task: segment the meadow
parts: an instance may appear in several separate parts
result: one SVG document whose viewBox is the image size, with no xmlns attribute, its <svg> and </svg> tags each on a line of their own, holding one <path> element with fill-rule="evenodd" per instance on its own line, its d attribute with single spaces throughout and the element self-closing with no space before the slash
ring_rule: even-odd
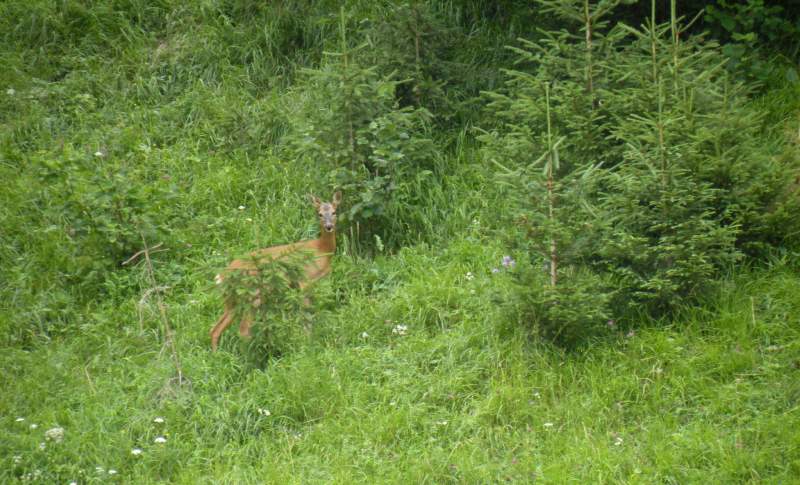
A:
<svg viewBox="0 0 800 485">
<path fill-rule="evenodd" d="M 800 96 L 795 67 L 783 57 L 735 57 L 742 43 L 682 40 L 675 17 L 643 3 L 584 19 L 599 37 L 586 51 L 582 27 L 550 1 L 531 7 L 521 2 L 289 2 L 126 0 L 103 2 L 36 0 L 0 4 L 0 358 L 0 483 L 800 483 L 800 222 L 796 218 Z M 214 276 L 231 260 L 257 248 L 315 238 L 320 230 L 307 193 L 328 200 L 337 188 L 344 196 L 332 273 L 312 287 L 312 305 L 266 304 L 252 340 L 241 339 L 232 327 L 212 353 L 208 332 L 223 310 Z M 538 75 L 560 79 L 541 91 Z"/>
</svg>

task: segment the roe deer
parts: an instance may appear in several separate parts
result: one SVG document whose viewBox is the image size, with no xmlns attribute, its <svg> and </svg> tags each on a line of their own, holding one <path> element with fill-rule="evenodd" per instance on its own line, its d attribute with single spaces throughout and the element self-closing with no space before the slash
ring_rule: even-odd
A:
<svg viewBox="0 0 800 485">
<path fill-rule="evenodd" d="M 215 278 L 216 284 L 221 284 L 224 280 L 226 274 L 235 271 L 247 271 L 253 274 L 257 272 L 255 263 L 261 259 L 267 260 L 284 258 L 299 251 L 305 251 L 309 253 L 311 262 L 305 265 L 303 278 L 299 285 L 300 289 L 304 289 L 310 284 L 331 272 L 331 261 L 336 248 L 336 210 L 341 201 L 341 192 L 336 191 L 331 202 L 323 202 L 315 196 L 311 195 L 310 199 L 318 214 L 320 222 L 320 238 L 260 249 L 250 253 L 251 258 L 234 260 L 219 274 Z M 224 312 L 210 332 L 212 351 L 217 349 L 219 339 L 223 331 L 232 324 L 235 314 L 235 310 L 231 301 L 226 298 Z M 250 328 L 253 322 L 253 311 L 263 303 L 261 292 L 252 301 L 252 306 L 241 319 L 239 330 L 240 335 L 244 337 L 250 337 Z"/>
</svg>

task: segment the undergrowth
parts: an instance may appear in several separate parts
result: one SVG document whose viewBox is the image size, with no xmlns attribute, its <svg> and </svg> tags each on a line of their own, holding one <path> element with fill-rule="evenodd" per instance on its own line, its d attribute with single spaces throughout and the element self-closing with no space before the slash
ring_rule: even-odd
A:
<svg viewBox="0 0 800 485">
<path fill-rule="evenodd" d="M 543 2 L 550 11 L 521 2 L 284 2 L 133 0 L 36 2 L 0 4 L 0 325 L 0 482 L 49 483 L 762 483 L 792 483 L 800 474 L 800 367 L 797 247 L 798 85 L 784 60 L 768 59 L 761 86 L 734 82 L 742 74 L 723 70 L 724 53 L 711 42 L 672 35 L 676 23 L 615 25 L 639 11 L 563 19 L 563 9 L 581 2 Z M 254 249 L 317 237 L 318 226 L 305 194 L 328 194 L 339 183 L 351 190 L 331 275 L 315 284 L 307 307 L 293 294 L 255 326 L 251 343 L 229 331 L 212 354 L 207 333 L 223 309 L 213 278 L 230 260 Z M 587 58 L 583 24 L 597 29 Z M 721 244 L 736 260 L 701 251 Z M 530 54 L 544 44 L 559 47 L 534 60 Z M 670 312 L 651 312 L 653 298 Z M 696 114 L 697 131 L 682 121 Z M 503 181 L 497 165 L 513 169 Z M 682 103 L 663 105 L 669 94 Z"/>
<path fill-rule="evenodd" d="M 701 308 L 687 308 L 671 324 L 653 324 L 633 330 L 612 325 L 586 349 L 569 353 L 531 340 L 528 330 L 506 323 L 514 309 L 491 303 L 493 292 L 508 291 L 509 275 L 490 272 L 500 253 L 495 246 L 476 251 L 467 243 L 455 243 L 442 253 L 419 248 L 359 268 L 375 272 L 375 287 L 338 302 L 336 283 L 355 267 L 342 257 L 330 281 L 320 284 L 314 332 L 296 351 L 255 367 L 248 363 L 248 350 L 228 336 L 220 353 L 209 354 L 204 334 L 219 305 L 202 288 L 166 297 L 186 381 L 181 387 L 174 382 L 174 369 L 155 328 L 139 327 L 134 311 L 103 305 L 77 335 L 39 343 L 29 348 L 7 347 L 2 354 L 2 481 L 38 476 L 40 482 L 122 482 L 401 483 L 478 483 L 503 481 L 557 483 L 694 483 L 791 482 L 800 472 L 797 404 L 800 363 L 797 295 L 800 278 L 785 266 L 743 273 L 720 282 L 716 293 Z M 45 438 L 47 429 L 64 428 L 62 441 Z"/>
</svg>

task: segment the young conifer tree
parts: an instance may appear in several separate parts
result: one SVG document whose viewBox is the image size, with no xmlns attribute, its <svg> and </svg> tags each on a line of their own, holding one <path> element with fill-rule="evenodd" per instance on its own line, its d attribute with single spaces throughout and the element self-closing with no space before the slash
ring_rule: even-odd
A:
<svg viewBox="0 0 800 485">
<path fill-rule="evenodd" d="M 690 42 L 685 44 L 680 41 L 677 18 L 661 25 L 655 22 L 655 3 L 649 22 L 638 29 L 622 26 L 633 38 L 618 51 L 615 61 L 617 72 L 613 90 L 608 93 L 608 101 L 613 106 L 611 137 L 624 147 L 621 158 L 612 171 L 608 171 L 601 200 L 605 220 L 609 222 L 601 239 L 600 262 L 615 279 L 619 290 L 617 302 L 620 309 L 646 307 L 650 312 L 663 313 L 694 297 L 721 266 L 736 260 L 738 253 L 735 248 L 738 224 L 725 224 L 717 209 L 722 190 L 711 181 L 704 178 L 693 154 L 698 148 L 687 128 L 700 121 L 703 114 L 718 117 L 720 106 L 715 106 L 714 98 L 719 91 L 717 82 L 727 82 L 715 51 Z M 698 102 L 702 99 L 713 106 L 710 112 Z"/>
<path fill-rule="evenodd" d="M 748 105 L 747 91 L 729 78 L 717 46 L 700 38 L 684 38 L 686 29 L 675 16 L 674 3 L 670 21 L 659 25 L 655 19 L 655 8 L 646 24 L 636 28 L 619 23 L 609 28 L 603 21 L 617 2 L 560 2 L 545 0 L 540 3 L 572 26 L 572 30 L 546 32 L 538 43 L 522 40 L 516 49 L 518 69 L 506 71 L 508 79 L 503 91 L 488 93 L 489 109 L 496 125 L 482 135 L 487 157 L 504 167 L 509 182 L 508 197 L 525 230 L 533 261 L 545 262 L 549 275 L 529 288 L 541 322 L 559 334 L 606 313 L 603 303 L 612 296 L 611 313 L 616 317 L 642 310 L 661 315 L 695 298 L 719 269 L 737 260 L 743 250 L 767 243 L 767 228 L 775 228 L 791 204 L 780 198 L 788 178 L 788 168 L 764 153 L 759 114 Z M 572 295 L 590 294 L 595 300 L 574 298 L 573 314 L 565 314 L 569 282 L 593 291 L 572 291 Z"/>
<path fill-rule="evenodd" d="M 324 63 L 318 68 L 302 70 L 306 80 L 294 94 L 302 101 L 289 109 L 291 129 L 287 146 L 290 156 L 305 160 L 318 171 L 329 173 L 330 184 L 343 190 L 347 195 L 342 220 L 351 244 L 367 249 L 373 244 L 396 246 L 412 233 L 404 224 L 411 198 L 409 181 L 430 164 L 434 155 L 433 144 L 428 135 L 429 113 L 423 108 L 399 107 L 396 93 L 399 82 L 391 76 L 379 74 L 377 66 L 366 67 L 362 61 L 369 44 L 363 43 L 353 46 L 348 32 L 346 12 L 341 9 L 338 50 L 326 53 Z"/>
<path fill-rule="evenodd" d="M 598 26 L 604 27 L 603 15 L 610 10 L 583 2 L 566 5 L 559 2 L 541 2 L 549 9 L 570 20 L 577 19 L 587 23 L 574 25 L 574 31 L 546 32 L 540 42 L 520 41 L 520 46 L 513 49 L 518 57 L 518 69 L 506 71 L 507 79 L 504 91 L 487 93 L 490 113 L 496 121 L 496 126 L 482 135 L 487 158 L 501 168 L 499 178 L 508 184 L 508 200 L 512 201 L 518 222 L 525 226 L 528 240 L 524 243 L 531 253 L 533 273 L 524 276 L 528 297 L 543 333 L 565 343 L 576 341 L 606 319 L 609 290 L 602 277 L 585 264 L 597 220 L 588 197 L 595 189 L 603 159 L 603 118 L 598 101 L 598 90 L 602 88 L 605 68 L 602 59 L 595 56 L 595 43 L 609 45 L 607 36 Z M 582 26 L 587 33 L 578 32 Z"/>
<path fill-rule="evenodd" d="M 398 3 L 389 7 L 385 15 L 367 35 L 373 45 L 371 62 L 379 67 L 382 72 L 395 72 L 402 81 L 398 86 L 397 97 L 401 106 L 425 107 L 441 118 L 446 118 L 452 109 L 444 87 L 446 81 L 460 75 L 453 71 L 452 63 L 447 60 L 448 51 L 456 45 L 457 32 L 443 21 L 430 3 L 416 1 L 408 3 Z"/>
</svg>

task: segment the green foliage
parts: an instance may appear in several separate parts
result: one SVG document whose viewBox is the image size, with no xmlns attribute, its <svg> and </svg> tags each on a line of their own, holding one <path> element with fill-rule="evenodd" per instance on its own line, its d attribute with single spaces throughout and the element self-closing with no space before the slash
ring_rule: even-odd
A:
<svg viewBox="0 0 800 485">
<path fill-rule="evenodd" d="M 142 239 L 171 242 L 165 230 L 176 215 L 170 207 L 175 198 L 175 189 L 169 178 L 143 171 L 134 164 L 124 160 L 111 161 L 101 160 L 107 156 L 101 150 L 92 155 L 67 148 L 60 157 L 43 157 L 36 168 L 38 186 L 43 187 L 33 202 L 43 209 L 41 215 L 49 224 L 44 232 L 58 231 L 66 247 L 61 250 L 69 255 L 69 266 L 64 268 L 66 277 L 87 284 L 97 284 L 129 256 L 142 247 Z"/>
<path fill-rule="evenodd" d="M 523 266 L 513 273 L 514 279 L 513 289 L 499 298 L 512 298 L 513 302 L 505 301 L 504 305 L 510 310 L 515 306 L 519 306 L 520 320 L 537 337 L 571 350 L 578 348 L 607 331 L 607 324 L 611 316 L 610 306 L 613 296 L 613 286 L 606 277 L 588 268 L 573 264 L 562 265 L 559 271 L 559 280 L 556 286 L 551 286 L 549 262 L 542 258 L 535 258 L 529 267 Z"/>
<path fill-rule="evenodd" d="M 168 175 L 147 168 L 131 160 L 99 151 L 92 153 L 66 145 L 59 152 L 34 154 L 24 166 L 24 174 L 17 173 L 2 196 L 6 225 L 2 238 L 9 285 L 3 288 L 3 295 L 25 302 L 26 311 L 21 313 L 13 332 L 17 336 L 33 330 L 50 335 L 68 331 L 76 308 L 106 294 L 120 273 L 124 273 L 122 262 L 144 247 L 144 240 L 173 247 L 175 239 L 168 229 L 176 225 L 176 186 Z M 130 289 L 136 285 L 133 280 L 121 285 Z M 9 165 L 6 172 L 10 174 L 15 166 Z"/>
<path fill-rule="evenodd" d="M 390 9 L 382 20 L 369 33 L 369 39 L 372 45 L 371 60 L 383 73 L 392 73 L 402 81 L 396 84 L 395 95 L 400 106 L 424 107 L 436 116 L 437 123 L 446 123 L 454 114 L 456 100 L 452 96 L 448 97 L 445 87 L 448 82 L 456 81 L 461 75 L 454 71 L 459 68 L 452 59 L 456 44 L 462 37 L 457 29 L 446 24 L 431 4 L 416 2 L 397 4 Z"/>
<path fill-rule="evenodd" d="M 547 2 L 534 8 L 521 0 L 464 2 L 284 1 L 0 1 L 0 366 L 0 482 L 249 483 L 693 483 L 792 482 L 800 473 L 797 412 L 798 304 L 797 89 L 776 66 L 766 94 L 724 67 L 729 60 L 713 43 L 672 25 L 641 25 L 647 11 L 621 27 L 615 3 Z M 317 305 L 302 307 L 295 269 L 265 260 L 261 271 L 233 276 L 229 290 L 241 313 L 259 317 L 254 339 L 237 349 L 234 324 L 219 352 L 210 353 L 208 331 L 223 309 L 212 279 L 236 253 L 316 237 L 319 229 L 303 196 L 343 184 L 361 222 L 341 228 L 332 274 L 316 285 Z M 65 429 L 61 443 L 45 436 L 55 426 Z M 474 125 L 484 127 L 483 142 L 476 141 Z M 142 263 L 144 245 L 153 263 Z"/>
<path fill-rule="evenodd" d="M 265 358 L 280 356 L 296 346 L 301 335 L 297 315 L 301 311 L 302 299 L 300 287 L 305 278 L 305 268 L 313 263 L 313 254 L 302 250 L 297 250 L 276 258 L 254 255 L 241 259 L 247 264 L 246 269 L 235 270 L 226 274 L 220 288 L 227 307 L 233 308 L 236 323 L 242 319 L 253 319 L 256 323 L 255 338 L 250 345 L 251 354 L 260 356 L 257 360 Z"/>
<path fill-rule="evenodd" d="M 520 69 L 508 71 L 505 91 L 488 93 L 490 112 L 499 123 L 497 127 L 481 136 L 487 157 L 504 169 L 498 175 L 509 187 L 509 196 L 514 200 L 518 223 L 524 227 L 526 241 L 523 246 L 534 254 L 533 274 L 524 275 L 531 311 L 542 335 L 568 345 L 579 342 L 602 326 L 609 317 L 608 305 L 612 290 L 602 276 L 585 264 L 598 243 L 593 239 L 599 228 L 595 220 L 598 214 L 588 196 L 595 193 L 600 174 L 597 167 L 607 160 L 602 150 L 602 116 L 597 112 L 596 88 L 600 75 L 592 44 L 587 44 L 577 36 L 564 33 L 545 33 L 539 44 L 522 40 L 522 47 L 514 48 L 519 66 L 535 66 L 533 73 Z M 606 37 L 595 30 L 606 23 L 601 19 L 608 9 L 606 5 L 578 10 L 554 1 L 545 5 L 550 11 L 572 18 L 568 14 L 574 12 L 576 20 L 584 20 L 592 41 L 611 49 L 619 35 Z M 505 168 L 499 160 L 509 163 L 514 169 Z M 548 273 L 547 283 L 541 273 Z"/>
<path fill-rule="evenodd" d="M 792 410 L 799 389 L 796 374 L 800 282 L 794 272 L 776 267 L 764 272 L 745 272 L 725 281 L 701 309 L 686 309 L 674 325 L 642 327 L 626 338 L 627 329 L 612 328 L 590 347 L 569 354 L 525 339 L 484 295 L 481 286 L 504 274 L 485 275 L 477 269 L 495 259 L 495 252 L 459 240 L 443 250 L 407 249 L 400 260 L 384 258 L 359 269 L 379 271 L 395 282 L 392 290 L 353 296 L 324 321 L 337 332 L 271 362 L 263 370 L 244 367 L 238 354 L 223 351 L 212 354 L 200 342 L 208 327 L 196 324 L 217 310 L 216 300 L 199 288 L 190 295 L 168 294 L 167 299 L 186 373 L 192 384 L 175 393 L 163 392 L 172 369 L 152 334 L 136 331 L 135 314 L 110 304 L 98 309 L 97 316 L 123 322 L 121 326 L 95 327 L 92 333 L 24 350 L 8 346 L 0 356 L 2 429 L 0 481 L 11 482 L 38 471 L 43 480 L 63 483 L 71 480 L 148 482 L 261 481 L 288 483 L 319 481 L 346 483 L 356 476 L 371 483 L 524 481 L 535 475 L 539 481 L 695 482 L 712 476 L 726 482 L 757 480 L 791 482 L 798 471 L 798 418 Z M 460 304 L 432 312 L 461 312 L 440 332 L 407 319 L 406 335 L 392 334 L 386 310 L 401 306 L 407 317 L 448 302 L 441 290 L 450 286 Z M 459 266 L 470 265 L 476 276 L 469 284 L 453 279 Z M 55 426 L 65 429 L 61 443 L 46 439 L 44 433 Z M 413 298 L 432 285 L 438 293 L 422 304 Z"/>
<path fill-rule="evenodd" d="M 736 232 L 736 248 L 752 255 L 763 254 L 783 244 L 798 228 L 791 223 L 776 231 L 774 222 L 785 210 L 795 206 L 798 201 L 785 198 L 783 194 L 796 162 L 779 159 L 780 149 L 760 129 L 764 113 L 748 105 L 748 89 L 741 83 L 733 81 L 721 67 L 725 60 L 713 46 L 694 38 L 679 42 L 680 25 L 660 26 L 652 25 L 641 31 L 629 30 L 637 39 L 615 59 L 623 89 L 609 90 L 606 104 L 616 125 L 611 130 L 611 136 L 626 146 L 623 158 L 649 162 L 667 184 L 673 181 L 670 171 L 691 175 L 696 188 L 708 187 L 703 196 L 708 199 L 703 205 L 718 225 Z M 632 74 L 624 72 L 649 62 L 649 69 L 640 69 Z M 672 30 L 673 40 L 657 34 Z"/>
<path fill-rule="evenodd" d="M 729 58 L 729 67 L 743 73 L 752 79 L 767 83 L 776 76 L 774 71 L 779 70 L 778 75 L 795 84 L 799 82 L 797 67 L 792 65 L 791 58 L 795 60 L 800 49 L 800 18 L 797 14 L 795 6 L 788 2 L 764 2 L 764 0 L 749 0 L 745 2 L 736 2 L 725 0 L 719 0 L 705 7 L 704 21 L 715 37 L 726 41 L 721 50 Z M 776 55 L 776 49 L 783 53 L 787 62 L 774 63 L 766 60 Z"/>
<path fill-rule="evenodd" d="M 734 248 L 736 229 L 721 224 L 711 210 L 715 190 L 695 180 L 689 173 L 674 169 L 670 171 L 668 182 L 664 183 L 659 172 L 653 170 L 652 162 L 631 160 L 619 169 L 609 174 L 605 181 L 607 193 L 603 201 L 607 215 L 601 247 L 595 255 L 600 259 L 593 265 L 602 267 L 619 285 L 616 306 L 621 312 L 639 310 L 642 304 L 656 314 L 674 310 L 679 304 L 693 300 L 721 270 L 737 261 L 739 255 Z"/>
<path fill-rule="evenodd" d="M 481 137 L 487 157 L 505 169 L 498 175 L 511 184 L 509 193 L 529 242 L 523 244 L 537 253 L 536 261 L 548 261 L 551 274 L 550 293 L 558 294 L 558 271 L 551 271 L 559 262 L 585 282 L 572 281 L 567 294 L 591 293 L 603 296 L 585 308 L 598 324 L 612 309 L 619 316 L 644 308 L 655 314 L 672 311 L 683 303 L 695 300 L 719 270 L 738 260 L 742 252 L 761 254 L 795 236 L 798 228 L 783 217 L 798 201 L 783 194 L 793 166 L 765 152 L 760 126 L 762 114 L 747 105 L 747 89 L 731 80 L 722 68 L 724 58 L 714 46 L 691 39 L 680 41 L 681 26 L 675 21 L 660 26 L 652 22 L 639 30 L 620 24 L 608 30 L 602 15 L 608 15 L 614 2 L 596 6 L 545 2 L 546 7 L 570 20 L 584 22 L 581 36 L 565 32 L 547 33 L 539 43 L 524 41 L 515 50 L 519 65 L 531 68 L 507 71 L 508 80 L 504 91 L 488 93 L 489 109 L 497 125 Z M 550 335 L 548 328 L 592 328 L 576 314 L 562 314 L 560 323 L 541 309 L 560 307 L 542 302 L 560 300 L 533 288 L 532 297 Z M 788 224 L 781 231 L 774 226 L 776 219 Z M 603 311 L 602 302 L 610 302 L 611 308 Z"/>
<path fill-rule="evenodd" d="M 301 159 L 324 177 L 326 171 L 331 184 L 347 193 L 343 222 L 350 226 L 354 241 L 369 244 L 377 237 L 394 247 L 403 241 L 403 234 L 408 233 L 404 215 L 411 209 L 411 185 L 418 176 L 430 173 L 432 159 L 436 154 L 427 130 L 430 114 L 423 108 L 399 108 L 396 96 L 398 81 L 379 75 L 375 67 L 363 67 L 359 62 L 358 52 L 366 48 L 365 43 L 353 49 L 348 44 L 344 14 L 341 15 L 340 52 L 331 53 L 328 61 L 320 69 L 305 69 L 306 82 L 297 96 L 305 97 L 301 109 L 292 108 L 291 121 L 294 130 L 287 136 L 289 155 Z"/>
</svg>

